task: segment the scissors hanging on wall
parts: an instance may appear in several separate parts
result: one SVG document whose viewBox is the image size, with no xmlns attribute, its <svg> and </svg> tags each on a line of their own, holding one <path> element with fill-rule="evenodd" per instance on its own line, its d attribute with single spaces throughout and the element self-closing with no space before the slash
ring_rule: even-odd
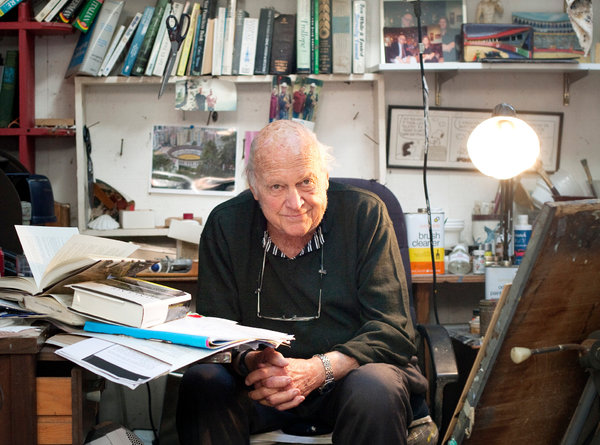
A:
<svg viewBox="0 0 600 445">
<path fill-rule="evenodd" d="M 176 59 L 178 51 L 187 34 L 190 24 L 190 15 L 186 13 L 183 13 L 179 20 L 173 15 L 169 15 L 166 20 L 166 26 L 171 45 L 169 56 L 166 68 L 163 74 L 163 78 L 158 96 L 159 99 L 162 96 L 172 72 Z"/>
</svg>

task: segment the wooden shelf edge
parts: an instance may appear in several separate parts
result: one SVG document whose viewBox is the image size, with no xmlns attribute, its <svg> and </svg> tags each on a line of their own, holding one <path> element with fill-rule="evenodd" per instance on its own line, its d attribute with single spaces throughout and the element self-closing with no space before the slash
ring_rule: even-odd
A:
<svg viewBox="0 0 600 445">
<path fill-rule="evenodd" d="M 426 64 L 424 66 L 426 72 L 437 72 L 452 71 L 471 72 L 478 71 L 521 72 L 525 73 L 530 72 L 541 73 L 539 72 L 558 73 L 576 72 L 587 71 L 600 71 L 600 63 L 568 63 L 546 62 L 526 63 L 528 62 L 502 63 L 468 62 L 444 62 L 446 63 Z M 419 64 L 393 64 L 387 63 L 374 66 L 369 71 L 376 73 L 389 73 L 418 72 L 420 69 Z"/>
</svg>

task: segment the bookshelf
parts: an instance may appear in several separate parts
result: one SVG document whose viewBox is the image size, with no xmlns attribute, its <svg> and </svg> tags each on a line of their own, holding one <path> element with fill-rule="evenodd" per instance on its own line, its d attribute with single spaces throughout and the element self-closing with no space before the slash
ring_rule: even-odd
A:
<svg viewBox="0 0 600 445">
<path fill-rule="evenodd" d="M 72 33 L 74 29 L 70 24 L 54 23 L 39 23 L 32 18 L 30 5 L 28 1 L 19 4 L 17 8 L 0 19 L 0 34 L 17 35 L 18 63 L 18 84 L 16 90 L 15 100 L 18 100 L 18 128 L 0 128 L 0 137 L 10 137 L 18 139 L 18 146 L 19 160 L 31 173 L 35 173 L 35 138 L 51 136 L 55 137 L 72 136 L 76 133 L 73 129 L 67 129 L 48 127 L 35 127 L 35 37 L 41 35 L 64 35 Z"/>
</svg>

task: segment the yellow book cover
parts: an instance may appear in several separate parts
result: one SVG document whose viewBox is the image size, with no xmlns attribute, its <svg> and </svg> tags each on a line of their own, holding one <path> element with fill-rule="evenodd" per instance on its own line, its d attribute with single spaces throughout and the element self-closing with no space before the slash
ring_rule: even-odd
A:
<svg viewBox="0 0 600 445">
<path fill-rule="evenodd" d="M 200 2 L 195 2 L 192 8 L 192 12 L 190 16 L 190 24 L 185 38 L 182 45 L 181 51 L 181 55 L 178 66 L 177 71 L 177 76 L 186 76 L 186 68 L 188 63 L 191 50 L 192 44 L 194 40 L 196 25 L 197 20 L 200 12 Z"/>
</svg>

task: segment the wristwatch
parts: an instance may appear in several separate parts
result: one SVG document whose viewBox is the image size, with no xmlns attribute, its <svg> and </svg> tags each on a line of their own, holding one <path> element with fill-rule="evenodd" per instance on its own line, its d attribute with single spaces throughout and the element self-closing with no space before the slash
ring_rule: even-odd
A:
<svg viewBox="0 0 600 445">
<path fill-rule="evenodd" d="M 321 360 L 325 370 L 325 380 L 323 384 L 318 389 L 321 394 L 325 394 L 334 388 L 335 383 L 333 370 L 330 361 L 326 355 L 322 354 L 318 354 L 314 356 L 317 357 Z"/>
</svg>

